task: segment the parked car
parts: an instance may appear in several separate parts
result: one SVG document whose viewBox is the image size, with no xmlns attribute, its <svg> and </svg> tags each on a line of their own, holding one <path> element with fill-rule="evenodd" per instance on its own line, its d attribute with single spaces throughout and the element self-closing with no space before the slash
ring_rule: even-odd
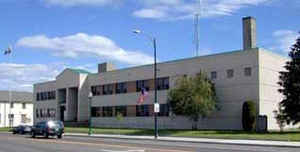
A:
<svg viewBox="0 0 300 152">
<path fill-rule="evenodd" d="M 63 122 L 59 121 L 42 121 L 44 122 L 40 122 L 33 126 L 32 128 L 31 135 L 33 139 L 34 137 L 39 135 L 44 136 L 46 138 L 48 138 L 50 136 L 57 136 L 57 138 L 62 138 L 62 136 L 64 133 L 64 127 Z"/>
<path fill-rule="evenodd" d="M 18 126 L 13 128 L 12 131 L 13 134 L 24 134 L 31 133 L 32 127 L 27 125 L 20 125 Z"/>
</svg>

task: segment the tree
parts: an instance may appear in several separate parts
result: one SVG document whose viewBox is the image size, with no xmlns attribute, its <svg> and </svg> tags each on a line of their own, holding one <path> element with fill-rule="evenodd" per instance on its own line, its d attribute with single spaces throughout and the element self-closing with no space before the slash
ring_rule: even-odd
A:
<svg viewBox="0 0 300 152">
<path fill-rule="evenodd" d="M 204 118 L 210 115 L 216 108 L 216 96 L 214 86 L 204 73 L 200 72 L 194 77 L 187 77 L 187 76 L 177 79 L 176 83 L 174 88 L 169 91 L 168 96 L 168 100 L 170 104 L 173 113 L 177 115 L 181 115 L 189 117 L 190 119 L 194 121 L 193 129 L 197 129 L 197 123 L 200 118 Z"/>
<path fill-rule="evenodd" d="M 298 37 L 295 44 L 291 47 L 291 51 L 289 53 L 289 57 L 292 59 L 286 63 L 285 67 L 285 71 L 281 71 L 279 77 L 280 81 L 278 83 L 281 87 L 278 91 L 283 94 L 285 98 L 279 103 L 282 107 L 282 117 L 286 120 L 287 124 L 293 123 L 292 124 L 294 125 L 300 122 L 300 37 Z"/>
<path fill-rule="evenodd" d="M 283 109 L 281 105 L 279 103 L 278 110 L 274 110 L 273 113 L 274 111 L 275 118 L 280 129 L 280 132 L 283 132 L 283 130 L 286 124 L 286 121 L 283 114 Z"/>
<path fill-rule="evenodd" d="M 255 102 L 251 101 L 246 101 L 246 103 L 245 101 L 243 105 L 242 116 L 242 121 L 243 129 L 246 131 L 253 131 L 255 129 L 256 123 L 256 107 Z"/>
</svg>

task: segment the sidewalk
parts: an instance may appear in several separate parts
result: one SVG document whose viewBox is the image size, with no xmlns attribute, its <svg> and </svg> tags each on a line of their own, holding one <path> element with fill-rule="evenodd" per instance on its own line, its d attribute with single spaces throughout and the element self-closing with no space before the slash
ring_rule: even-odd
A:
<svg viewBox="0 0 300 152">
<path fill-rule="evenodd" d="M 158 140 L 161 141 L 165 141 L 184 142 L 205 143 L 218 144 L 227 144 L 242 145 L 261 146 L 268 146 L 283 147 L 287 147 L 300 148 L 300 142 L 295 142 L 275 141 L 255 140 L 242 140 L 222 139 L 216 139 L 198 138 L 194 138 L 176 137 L 158 137 L 157 141 Z M 138 139 L 147 140 L 154 140 L 154 136 L 135 136 L 117 135 L 113 135 L 97 134 L 93 134 L 90 136 L 86 134 L 78 133 L 65 133 L 65 136 L 70 136 L 89 137 L 108 138 L 130 139 L 135 140 L 140 140 Z"/>
</svg>

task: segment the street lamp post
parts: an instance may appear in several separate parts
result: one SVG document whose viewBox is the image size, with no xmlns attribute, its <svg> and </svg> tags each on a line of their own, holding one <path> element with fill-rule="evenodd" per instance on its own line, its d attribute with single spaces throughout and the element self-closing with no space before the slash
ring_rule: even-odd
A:
<svg viewBox="0 0 300 152">
<path fill-rule="evenodd" d="M 88 96 L 89 102 L 88 106 L 89 104 L 89 128 L 88 135 L 91 135 L 92 130 L 91 126 L 92 124 L 91 120 L 92 122 L 91 116 L 92 118 L 92 112 L 91 108 L 92 104 L 91 106 L 92 102 L 92 99 L 93 95 L 91 91 Z"/>
<path fill-rule="evenodd" d="M 156 48 L 156 38 L 153 37 L 145 33 L 144 33 L 140 30 L 134 30 L 133 33 L 138 34 L 143 34 L 150 39 L 153 44 L 154 54 L 154 108 L 155 106 L 158 102 L 157 101 L 157 69 Z M 155 139 L 157 139 L 158 135 L 158 128 L 157 113 L 158 112 L 154 111 L 154 121 L 155 125 L 154 123 L 155 131 Z"/>
</svg>

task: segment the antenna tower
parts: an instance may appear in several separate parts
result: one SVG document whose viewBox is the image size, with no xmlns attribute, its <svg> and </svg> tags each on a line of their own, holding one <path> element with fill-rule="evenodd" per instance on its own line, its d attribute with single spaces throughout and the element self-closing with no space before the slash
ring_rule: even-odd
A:
<svg viewBox="0 0 300 152">
<path fill-rule="evenodd" d="M 199 0 L 198 10 L 197 8 L 194 18 L 194 38 L 195 48 L 195 52 L 196 56 L 198 56 L 199 50 L 199 32 L 200 28 L 199 24 L 199 20 L 201 16 L 201 6 L 202 0 Z"/>
</svg>

